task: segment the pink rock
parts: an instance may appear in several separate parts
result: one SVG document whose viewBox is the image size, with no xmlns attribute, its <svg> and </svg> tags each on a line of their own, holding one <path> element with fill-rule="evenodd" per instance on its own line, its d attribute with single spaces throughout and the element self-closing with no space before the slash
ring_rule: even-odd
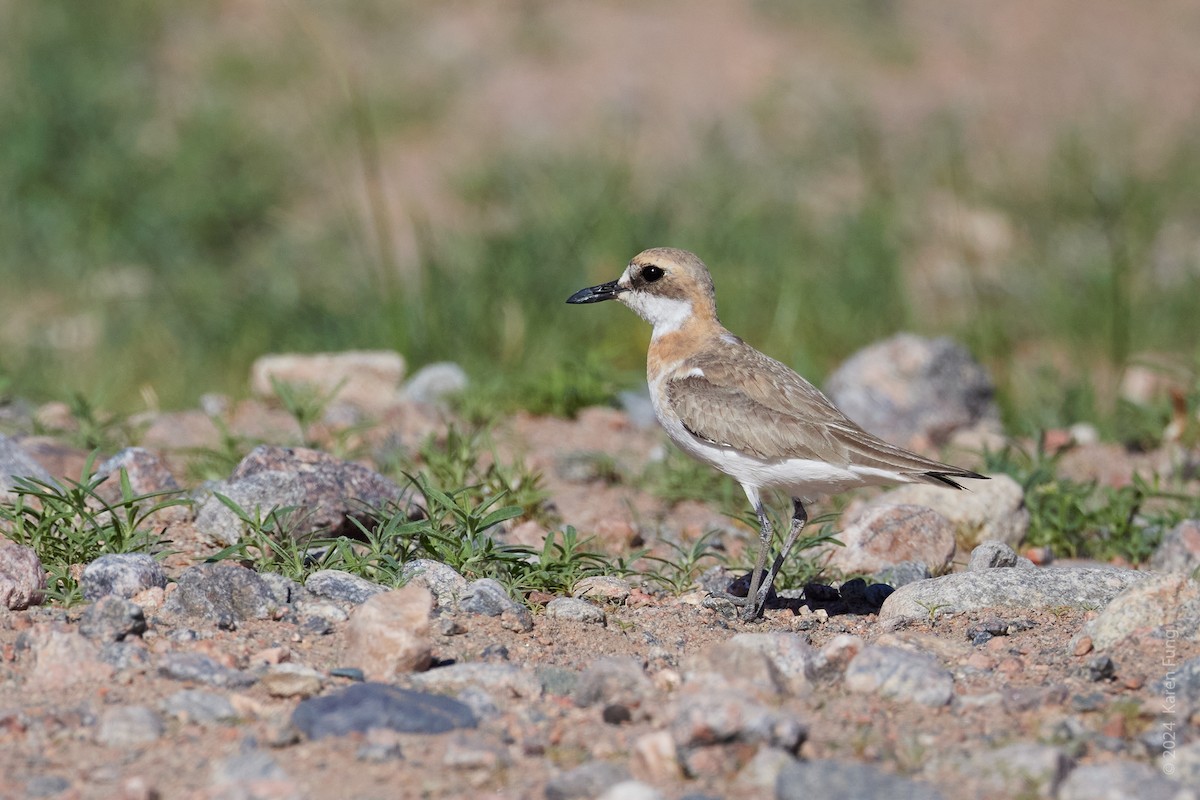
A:
<svg viewBox="0 0 1200 800">
<path fill-rule="evenodd" d="M 829 564 L 847 573 L 873 573 L 901 562 L 914 561 L 926 564 L 934 574 L 944 571 L 950 565 L 956 550 L 954 525 L 937 511 L 923 506 L 906 505 L 881 505 L 868 509 L 837 536 L 845 547 L 832 547 L 829 552 Z"/>
<path fill-rule="evenodd" d="M 371 597 L 354 612 L 348 623 L 345 652 L 347 662 L 361 668 L 368 680 L 389 682 L 404 674 L 427 669 L 432 659 L 432 647 L 429 631 L 433 597 L 427 589 L 410 585 L 398 590 L 384 592 Z"/>
<path fill-rule="evenodd" d="M 20 610 L 42 603 L 46 586 L 45 573 L 39 558 L 32 548 L 10 543 L 0 544 L 0 603 L 10 610 Z"/>
</svg>

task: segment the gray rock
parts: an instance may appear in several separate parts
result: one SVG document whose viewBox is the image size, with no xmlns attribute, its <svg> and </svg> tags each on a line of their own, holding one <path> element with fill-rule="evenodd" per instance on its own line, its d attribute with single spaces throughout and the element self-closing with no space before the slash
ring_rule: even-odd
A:
<svg viewBox="0 0 1200 800">
<path fill-rule="evenodd" d="M 1200 567 L 1200 520 L 1190 519 L 1181 522 L 1166 533 L 1150 559 L 1149 566 L 1156 571 L 1192 574 Z"/>
<path fill-rule="evenodd" d="M 596 660 L 579 675 L 573 695 L 574 703 L 581 708 L 599 704 L 608 705 L 612 704 L 637 705 L 653 691 L 652 683 L 645 673 L 641 661 L 632 657 L 603 657 Z"/>
<path fill-rule="evenodd" d="M 1195 640 L 1200 632 L 1200 584 L 1185 575 L 1174 573 L 1162 574 L 1144 573 L 1147 578 L 1129 586 L 1123 590 L 1105 606 L 1099 615 L 1085 625 L 1081 634 L 1090 637 L 1096 649 L 1106 649 L 1135 634 L 1152 632 L 1169 627 L 1172 635 L 1181 638 Z"/>
<path fill-rule="evenodd" d="M 966 571 L 977 571 L 998 568 L 1020 567 L 1030 569 L 1035 568 L 1033 562 L 1027 558 L 1019 555 L 1007 544 L 1001 541 L 993 540 L 987 540 L 982 542 L 972 550 Z"/>
<path fill-rule="evenodd" d="M 304 587 L 295 581 L 279 573 L 267 572 L 259 572 L 259 577 L 268 588 L 274 598 L 276 605 L 280 607 L 297 602 L 305 597 Z"/>
<path fill-rule="evenodd" d="M 361 683 L 332 694 L 300 701 L 292 716 L 293 725 L 311 739 L 345 735 L 354 732 L 365 732 L 373 728 L 386 728 L 407 733 L 440 733 L 459 728 L 474 728 L 478 722 L 465 704 L 444 696 L 413 691 L 378 683 Z"/>
<path fill-rule="evenodd" d="M 53 477 L 13 439 L 0 434 L 0 500 L 15 486 L 15 478 L 29 478 L 53 484 Z"/>
<path fill-rule="evenodd" d="M 889 441 L 910 445 L 915 440 L 936 444 L 944 444 L 956 430 L 973 427 L 981 423 L 999 424 L 999 411 L 994 399 L 995 387 L 985 368 L 976 361 L 965 348 L 948 338 L 928 339 L 911 334 L 903 333 L 864 348 L 852 356 L 828 378 L 826 393 L 846 415 L 870 432 Z"/>
<path fill-rule="evenodd" d="M 511 599 L 503 586 L 493 579 L 482 578 L 470 583 L 460 602 L 459 608 L 464 611 L 489 616 L 507 617 L 513 621 L 512 628 L 524 631 L 533 630 L 533 616 L 525 606 Z"/>
<path fill-rule="evenodd" d="M 842 546 L 831 546 L 820 551 L 828 564 L 844 573 L 873 573 L 899 563 L 914 561 L 925 564 L 935 573 L 945 571 L 951 563 L 956 551 L 955 530 L 950 521 L 933 509 L 916 505 L 874 505 L 855 517 L 837 536 Z"/>
<path fill-rule="evenodd" d="M 1029 610 L 1062 607 L 1092 609 L 1104 607 L 1126 587 L 1147 579 L 1147 574 L 1135 570 L 1112 567 L 1091 568 L 1077 567 L 1050 567 L 1042 569 L 1002 568 L 951 574 L 901 587 L 884 602 L 878 618 L 885 627 L 894 629 L 909 621 L 927 619 L 939 613 L 960 612 L 999 607 L 1021 607 Z"/>
<path fill-rule="evenodd" d="M 161 675 L 170 679 L 200 683 L 220 688 L 233 688 L 250 686 L 257 682 L 257 677 L 252 673 L 225 667 L 209 657 L 199 653 L 186 653 L 174 652 L 166 655 L 160 660 L 158 670 Z"/>
<path fill-rule="evenodd" d="M 779 774 L 775 788 L 775 800 L 810 800 L 815 797 L 882 798 L 889 800 L 939 800 L 943 796 L 930 785 L 884 772 L 871 765 L 854 762 L 821 760 L 817 761 L 798 761 L 785 765 Z"/>
<path fill-rule="evenodd" d="M 973 550 L 979 543 L 989 540 L 1002 541 L 1015 549 L 1028 533 L 1029 514 L 1024 504 L 1024 494 L 1020 485 L 1008 475 L 998 474 L 990 476 L 989 480 L 970 480 L 964 482 L 964 490 L 959 491 L 928 484 L 907 484 L 883 493 L 864 505 L 858 513 L 862 514 L 874 507 L 885 505 L 915 505 L 931 508 L 949 520 L 954 527 L 957 544 L 965 553 Z"/>
<path fill-rule="evenodd" d="M 457 609 L 462 598 L 468 593 L 469 583 L 464 577 L 447 564 L 428 559 L 415 559 L 402 566 L 401 577 L 405 583 L 416 583 L 424 586 L 433 594 L 438 607 L 452 611 Z"/>
<path fill-rule="evenodd" d="M 147 553 L 102 554 L 86 566 L 81 577 L 81 588 L 85 599 L 95 601 L 107 595 L 129 598 L 149 588 L 166 588 L 168 578 L 157 560 Z"/>
<path fill-rule="evenodd" d="M 458 365 L 452 362 L 437 362 L 426 365 L 415 372 L 404 384 L 403 391 L 405 398 L 411 402 L 429 404 L 438 404 L 456 395 L 462 394 L 469 387 L 469 379 L 465 371 Z"/>
<path fill-rule="evenodd" d="M 986 791 L 996 796 L 1054 798 L 1062 782 L 1066 777 L 1073 765 L 1072 759 L 1059 747 L 1032 742 L 1019 742 L 998 749 L 979 753 L 970 759 L 963 771 L 966 775 L 977 779 Z"/>
<path fill-rule="evenodd" d="M 105 746 L 116 747 L 127 747 L 150 743 L 161 737 L 166 730 L 162 720 L 156 712 L 144 705 L 110 707 L 101 714 L 96 735 L 97 743 Z"/>
<path fill-rule="evenodd" d="M 1186 792 L 1181 785 L 1163 775 L 1160 770 L 1147 764 L 1125 761 L 1116 761 L 1103 764 L 1090 764 L 1077 767 L 1066 777 L 1059 789 L 1058 800 L 1128 800 L 1133 797 L 1142 800 L 1183 800 L 1196 797 L 1195 792 Z"/>
<path fill-rule="evenodd" d="M 387 587 L 344 571 L 327 569 L 312 573 L 305 582 L 304 587 L 311 594 L 329 599 L 347 602 L 357 605 L 362 604 L 375 595 L 387 591 Z"/>
<path fill-rule="evenodd" d="M 342 460 L 322 452 L 305 448 L 289 448 L 261 445 L 245 457 L 227 480 L 215 484 L 207 494 L 198 500 L 196 530 L 222 544 L 231 544 L 240 540 L 243 524 L 235 513 L 214 495 L 218 493 L 230 498 L 250 515 L 258 513 L 265 517 L 272 509 L 294 507 L 300 510 L 286 532 L 301 542 L 316 533 L 353 536 L 360 531 L 351 520 L 355 517 L 367 517 L 366 509 L 382 507 L 390 503 L 410 508 L 414 516 L 420 516 L 421 500 L 410 490 L 403 490 L 391 480 L 359 464 Z"/>
<path fill-rule="evenodd" d="M 285 782 L 289 780 L 286 773 L 269 753 L 258 749 L 251 749 L 216 761 L 211 768 L 211 782 L 217 789 L 226 789 L 243 784 L 250 784 L 261 781 L 278 782 Z M 252 793 L 230 792 L 226 791 L 219 796 L 254 797 L 260 796 Z M 271 798 L 278 795 L 271 793 Z M 292 796 L 289 792 L 286 796 Z"/>
<path fill-rule="evenodd" d="M 914 561 L 904 561 L 877 571 L 872 577 L 879 584 L 884 584 L 894 589 L 912 583 L 930 578 L 932 575 L 927 564 Z"/>
<path fill-rule="evenodd" d="M 1155 685 L 1156 694 L 1177 711 L 1182 719 L 1187 719 L 1193 712 L 1200 711 L 1200 657 L 1196 657 L 1172 666 Z"/>
<path fill-rule="evenodd" d="M 572 596 L 601 602 L 619 604 L 624 602 L 629 596 L 632 590 L 632 585 L 628 580 L 615 576 L 599 575 L 582 579 L 575 584 L 572 590 Z"/>
<path fill-rule="evenodd" d="M 947 705 L 953 697 L 953 675 L 932 659 L 920 654 L 894 647 L 880 646 L 864 647 L 850 662 L 845 672 L 845 686 L 848 691 L 862 693 L 874 693 L 890 699 L 935 707 Z"/>
<path fill-rule="evenodd" d="M 457 693 L 472 688 L 480 688 L 498 696 L 536 699 L 542 695 L 542 684 L 536 673 L 524 667 L 507 663 L 461 662 L 408 676 L 408 682 L 418 689 L 441 693 Z"/>
<path fill-rule="evenodd" d="M 590 602 L 572 597 L 558 597 L 549 601 L 545 608 L 546 617 L 573 621 L 583 623 L 605 625 L 607 618 L 603 610 Z"/>
<path fill-rule="evenodd" d="M 146 668 L 151 662 L 152 658 L 149 650 L 137 640 L 109 641 L 102 646 L 99 654 L 101 661 L 120 671 Z"/>
<path fill-rule="evenodd" d="M 572 695 L 578 682 L 579 673 L 571 669 L 550 665 L 536 668 L 536 674 L 541 684 L 542 693 L 560 696 Z"/>
<path fill-rule="evenodd" d="M 585 800 L 597 797 L 612 787 L 630 779 L 630 774 L 626 766 L 603 761 L 591 761 L 552 777 L 547 783 L 545 790 L 545 800 Z"/>
<path fill-rule="evenodd" d="M 239 716 L 230 701 L 223 695 L 203 690 L 180 690 L 167 697 L 163 702 L 162 709 L 165 714 L 177 718 L 185 723 L 205 724 L 236 721 Z"/>
<path fill-rule="evenodd" d="M 125 598 L 114 595 L 105 595 L 85 609 L 80 619 L 79 632 L 85 637 L 102 642 L 119 642 L 130 636 L 139 636 L 146 631 L 147 627 L 145 616 L 141 607 Z"/>
<path fill-rule="evenodd" d="M 43 601 L 46 585 L 44 568 L 33 548 L 12 543 L 2 543 L 0 547 L 0 605 L 9 610 L 22 610 L 34 605 L 38 605 Z"/>
<path fill-rule="evenodd" d="M 28 780 L 25 787 L 25 793 L 27 797 L 53 797 L 67 791 L 71 786 L 71 782 L 62 776 L 52 775 L 39 775 Z"/>
<path fill-rule="evenodd" d="M 217 624 L 270 618 L 278 607 L 274 591 L 256 572 L 236 564 L 224 563 L 201 564 L 187 569 L 179 577 L 175 591 L 170 594 L 163 608 L 164 612 L 194 619 L 202 619 Z"/>
</svg>

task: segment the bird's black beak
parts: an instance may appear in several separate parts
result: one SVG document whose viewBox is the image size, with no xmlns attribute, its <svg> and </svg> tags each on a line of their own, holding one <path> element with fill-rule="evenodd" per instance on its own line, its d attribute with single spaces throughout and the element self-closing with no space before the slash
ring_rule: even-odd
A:
<svg viewBox="0 0 1200 800">
<path fill-rule="evenodd" d="M 570 304 L 582 304 L 599 302 L 615 298 L 620 293 L 627 290 L 619 285 L 617 279 L 602 284 L 582 289 L 570 296 L 566 302 Z"/>
</svg>

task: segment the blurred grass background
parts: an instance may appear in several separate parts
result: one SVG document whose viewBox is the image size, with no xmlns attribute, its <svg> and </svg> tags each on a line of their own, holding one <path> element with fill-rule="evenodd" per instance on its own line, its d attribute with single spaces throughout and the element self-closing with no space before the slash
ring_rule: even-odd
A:
<svg viewBox="0 0 1200 800">
<path fill-rule="evenodd" d="M 616 277 L 632 254 L 652 245 L 694 249 L 712 266 L 726 325 L 817 381 L 855 349 L 900 330 L 952 335 L 968 344 L 999 380 L 1006 420 L 1017 431 L 1090 419 L 1120 437 L 1147 420 L 1118 412 L 1115 389 L 1126 366 L 1147 354 L 1177 365 L 1194 388 L 1200 357 L 1200 83 L 1196 78 L 1200 17 L 1187 3 L 1165 2 L 1131 20 L 1113 2 L 1109 18 L 1082 3 L 962 4 L 861 0 L 828 6 L 767 1 L 696 8 L 683 0 L 650 3 L 432 3 L 361 0 L 339 4 L 124 0 L 100 4 L 6 0 L 0 10 L 0 390 L 44 401 L 78 392 L 109 408 L 183 407 L 208 390 L 244 394 L 249 362 L 265 352 L 395 348 L 415 366 L 442 358 L 459 362 L 500 401 L 531 405 L 577 380 L 604 392 L 638 380 L 649 331 L 624 311 L 570 308 L 562 302 L 576 288 Z"/>
</svg>

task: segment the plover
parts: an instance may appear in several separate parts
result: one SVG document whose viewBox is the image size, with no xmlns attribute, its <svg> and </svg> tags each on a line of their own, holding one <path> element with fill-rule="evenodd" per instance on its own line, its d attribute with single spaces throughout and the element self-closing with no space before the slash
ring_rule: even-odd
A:
<svg viewBox="0 0 1200 800">
<path fill-rule="evenodd" d="M 986 476 L 923 457 L 869 434 L 839 411 L 816 387 L 782 363 L 763 354 L 723 327 L 716 314 L 714 283 L 705 264 L 691 252 L 671 248 L 653 248 L 636 255 L 619 279 L 577 291 L 566 301 L 575 305 L 618 299 L 654 327 L 647 357 L 647 376 L 655 414 L 672 440 L 687 454 L 733 477 L 743 487 L 760 524 L 760 543 L 746 599 L 730 598 L 743 606 L 742 618 L 748 622 L 759 617 L 775 578 L 808 519 L 805 504 L 816 497 L 867 485 L 923 482 L 961 489 L 956 479 L 982 479 Z M 788 492 L 793 502 L 791 529 L 769 572 L 765 569 L 774 534 L 760 495 L 765 488 Z"/>
</svg>

